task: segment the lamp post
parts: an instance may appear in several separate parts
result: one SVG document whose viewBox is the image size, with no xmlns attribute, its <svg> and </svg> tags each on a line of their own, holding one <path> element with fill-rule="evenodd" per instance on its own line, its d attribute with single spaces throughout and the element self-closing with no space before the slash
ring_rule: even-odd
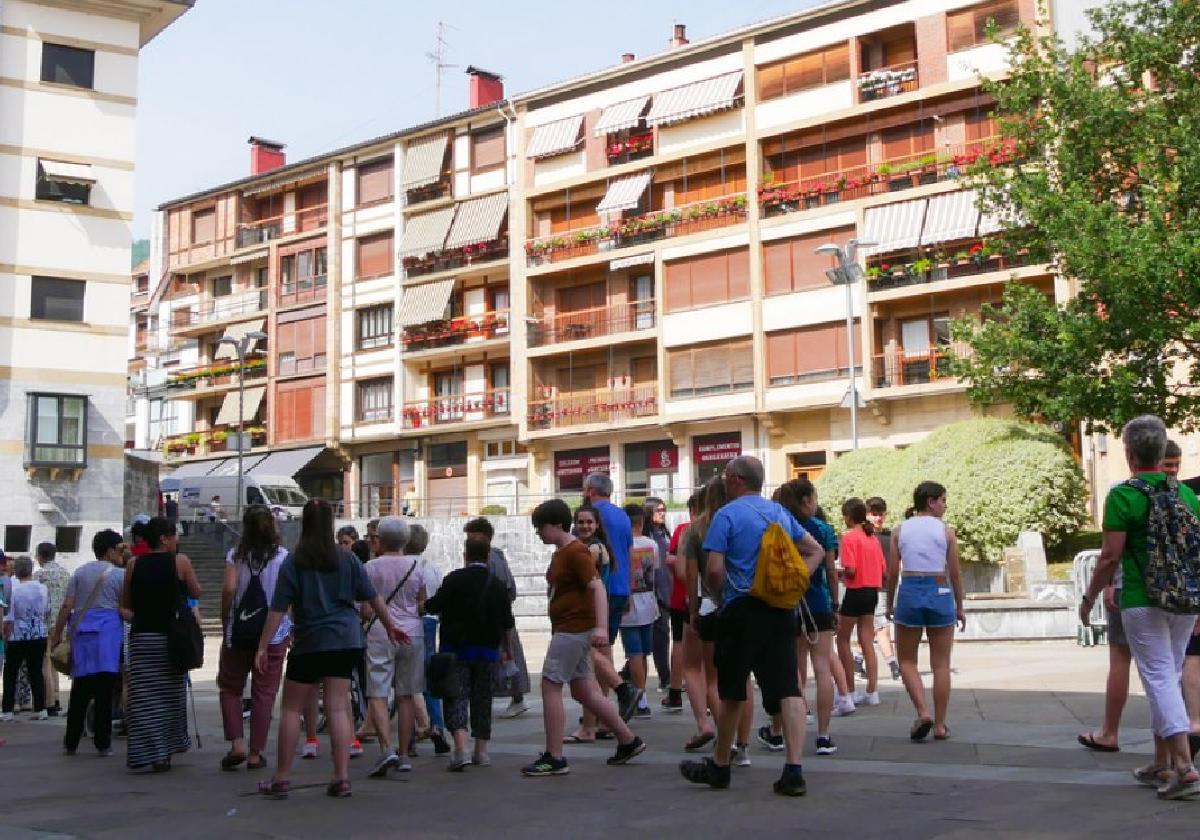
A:
<svg viewBox="0 0 1200 840">
<path fill-rule="evenodd" d="M 245 387 L 244 379 L 245 369 L 245 359 L 252 345 L 268 338 L 263 331 L 249 331 L 240 340 L 225 335 L 218 341 L 218 345 L 226 344 L 232 347 L 238 362 L 238 417 L 237 472 L 235 516 L 237 522 L 241 522 L 243 501 L 244 399 Z"/>
<path fill-rule="evenodd" d="M 858 450 L 858 429 L 857 418 L 859 399 L 856 381 L 853 324 L 853 309 L 852 290 L 856 283 L 865 277 L 864 271 L 855 259 L 858 249 L 872 247 L 878 243 L 851 238 L 844 248 L 833 243 L 826 243 L 816 248 L 815 253 L 837 256 L 838 266 L 825 272 L 834 285 L 842 285 L 845 289 L 846 308 L 845 312 L 849 376 L 849 388 L 847 394 L 850 409 L 852 450 Z"/>
</svg>

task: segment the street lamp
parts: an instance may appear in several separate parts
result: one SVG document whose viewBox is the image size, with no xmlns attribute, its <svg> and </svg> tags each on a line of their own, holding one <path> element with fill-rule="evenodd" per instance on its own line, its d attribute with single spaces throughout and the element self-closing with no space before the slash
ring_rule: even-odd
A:
<svg viewBox="0 0 1200 840">
<path fill-rule="evenodd" d="M 251 346 L 268 338 L 264 332 L 255 330 L 247 333 L 239 339 L 225 336 L 219 339 L 218 345 L 225 344 L 232 346 L 238 362 L 238 427 L 236 501 L 235 510 L 236 521 L 240 523 L 242 516 L 243 494 L 244 408 L 244 395 L 245 389 L 244 378 L 245 370 L 244 363 Z"/>
<path fill-rule="evenodd" d="M 864 271 L 855 259 L 858 249 L 873 247 L 878 243 L 851 238 L 844 248 L 832 243 L 823 244 L 815 249 L 816 254 L 837 256 L 838 266 L 825 272 L 834 285 L 841 285 L 845 288 L 846 308 L 846 336 L 849 365 L 849 388 L 844 402 L 849 402 L 851 426 L 852 450 L 858 450 L 857 416 L 859 401 L 855 372 L 855 355 L 854 344 L 852 287 L 865 277 Z"/>
</svg>

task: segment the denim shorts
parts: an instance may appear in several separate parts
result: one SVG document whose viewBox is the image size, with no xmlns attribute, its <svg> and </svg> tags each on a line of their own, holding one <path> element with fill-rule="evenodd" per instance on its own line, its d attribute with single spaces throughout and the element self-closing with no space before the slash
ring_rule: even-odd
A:
<svg viewBox="0 0 1200 840">
<path fill-rule="evenodd" d="M 627 656 L 650 655 L 653 650 L 653 623 L 648 625 L 620 627 L 620 636 Z"/>
<path fill-rule="evenodd" d="M 608 595 L 608 623 L 609 645 L 615 644 L 623 615 L 629 599 L 628 595 L 620 596 Z"/>
<path fill-rule="evenodd" d="M 901 579 L 894 609 L 894 620 L 896 624 L 908 627 L 940 628 L 953 626 L 957 620 L 956 605 L 952 587 L 946 582 L 939 582 L 938 578 L 931 576 L 905 576 Z"/>
</svg>

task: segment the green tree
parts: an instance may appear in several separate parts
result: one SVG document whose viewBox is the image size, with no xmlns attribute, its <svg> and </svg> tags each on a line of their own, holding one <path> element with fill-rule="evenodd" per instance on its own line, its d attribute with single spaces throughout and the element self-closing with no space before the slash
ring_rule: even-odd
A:
<svg viewBox="0 0 1200 840">
<path fill-rule="evenodd" d="M 1009 283 L 1001 305 L 985 309 L 982 320 L 955 323 L 955 337 L 972 345 L 974 356 L 954 363 L 976 404 L 1011 403 L 1021 416 L 1114 429 L 1136 414 L 1151 412 L 1188 431 L 1200 428 L 1200 335 L 1200 55 L 1200 3 L 1169 0 L 1117 0 L 1089 14 L 1095 31 L 1069 50 L 1060 40 L 1021 31 L 1011 46 L 1012 74 L 1003 83 L 988 83 L 1006 141 L 1015 146 L 1020 165 L 980 162 L 983 202 L 1004 220 L 1021 220 L 998 238 L 999 247 L 1050 254 L 1072 294 L 1057 303 L 1027 285 Z"/>
</svg>

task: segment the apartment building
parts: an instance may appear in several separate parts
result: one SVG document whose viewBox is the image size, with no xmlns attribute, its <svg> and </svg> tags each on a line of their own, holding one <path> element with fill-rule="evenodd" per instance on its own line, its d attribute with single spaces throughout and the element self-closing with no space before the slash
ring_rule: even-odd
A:
<svg viewBox="0 0 1200 840">
<path fill-rule="evenodd" d="M 3 550 L 23 554 L 44 540 L 54 543 L 67 561 L 89 557 L 92 532 L 121 524 L 132 218 L 138 57 L 140 49 L 192 6 L 191 0 L 81 0 L 75 3 L 5 0 L 0 5 L 0 276 L 4 290 L 0 313 L 0 488 L 0 522 L 4 523 Z"/>
</svg>

